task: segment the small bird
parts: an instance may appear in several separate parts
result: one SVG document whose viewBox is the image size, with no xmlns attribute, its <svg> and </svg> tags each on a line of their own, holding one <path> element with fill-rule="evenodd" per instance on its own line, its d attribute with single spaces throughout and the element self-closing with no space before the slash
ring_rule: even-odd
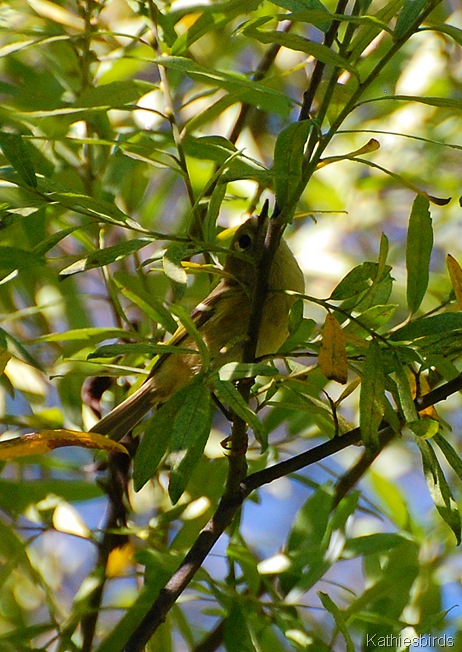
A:
<svg viewBox="0 0 462 652">
<path fill-rule="evenodd" d="M 260 257 L 267 226 L 267 212 L 265 209 L 260 216 L 251 217 L 237 229 L 225 262 L 223 278 L 203 301 L 192 311 L 191 317 L 209 350 L 213 366 L 217 368 L 228 362 L 241 361 L 249 324 L 252 298 L 257 276 L 256 266 Z M 93 426 L 90 432 L 108 435 L 115 440 L 119 440 L 138 424 L 152 408 L 163 403 L 201 371 L 201 359 L 196 342 L 181 325 L 167 344 L 189 349 L 191 353 L 167 353 L 160 356 L 143 384 L 131 395 Z M 285 290 L 304 293 L 304 279 L 303 274 L 285 240 L 281 239 L 272 262 L 269 279 L 269 287 L 263 310 L 256 353 L 257 357 L 275 353 L 288 336 L 289 311 L 296 297 L 284 293 Z"/>
</svg>

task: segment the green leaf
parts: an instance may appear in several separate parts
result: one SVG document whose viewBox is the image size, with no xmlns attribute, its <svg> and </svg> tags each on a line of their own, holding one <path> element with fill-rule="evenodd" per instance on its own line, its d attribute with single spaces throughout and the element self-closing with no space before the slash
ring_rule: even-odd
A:
<svg viewBox="0 0 462 652">
<path fill-rule="evenodd" d="M 96 220 L 129 228 L 139 231 L 146 231 L 138 223 L 129 216 L 121 211 L 114 203 L 93 197 L 86 194 L 68 190 L 46 178 L 38 176 L 38 190 L 44 195 L 48 201 L 55 202 L 59 205 Z M 8 175 L 2 169 L 2 177 L 8 179 Z M 12 183 L 19 183 L 13 179 L 10 179 Z"/>
<path fill-rule="evenodd" d="M 201 358 L 202 363 L 202 367 L 205 371 L 210 367 L 210 352 L 202 336 L 200 331 L 197 327 L 193 317 L 181 306 L 177 305 L 172 305 L 170 308 L 172 314 L 177 316 L 185 330 L 195 342 Z M 177 341 L 177 337 L 174 335 L 172 339 L 167 342 L 169 344 L 172 340 Z"/>
<path fill-rule="evenodd" d="M 442 337 L 450 331 L 454 331 L 462 328 L 462 312 L 452 312 L 438 315 L 433 315 L 423 319 L 419 319 L 409 323 L 391 334 L 390 339 L 393 341 L 411 341 L 424 336 L 431 335 L 439 335 Z"/>
<path fill-rule="evenodd" d="M 437 457 L 429 441 L 418 438 L 416 438 L 421 453 L 424 473 L 429 491 L 435 505 L 440 515 L 454 533 L 458 544 L 461 544 L 461 522 L 458 507 L 452 495 L 451 491 Z"/>
<path fill-rule="evenodd" d="M 421 11 L 427 4 L 427 0 L 404 0 L 402 9 L 397 20 L 394 35 L 396 39 L 403 37 L 417 19 Z"/>
<path fill-rule="evenodd" d="M 299 35 L 275 30 L 259 30 L 252 24 L 243 28 L 243 30 L 246 35 L 266 44 L 271 44 L 276 43 L 286 48 L 297 51 L 301 51 L 311 56 L 325 64 L 334 66 L 342 70 L 347 70 L 357 77 L 358 75 L 355 68 L 343 57 L 327 46 L 308 39 Z"/>
<path fill-rule="evenodd" d="M 44 261 L 41 256 L 33 252 L 18 248 L 6 246 L 0 246 L 0 269 L 7 270 L 20 269 L 18 270 L 44 265 Z"/>
<path fill-rule="evenodd" d="M 187 274 L 181 263 L 184 257 L 192 254 L 191 249 L 188 245 L 174 244 L 167 248 L 162 258 L 162 265 L 165 273 L 169 279 L 179 286 L 186 286 L 187 282 Z"/>
<path fill-rule="evenodd" d="M 272 4 L 286 9 L 295 12 L 302 12 L 308 10 L 314 10 L 321 11 L 328 15 L 329 13 L 325 7 L 320 0 L 273 0 Z"/>
<path fill-rule="evenodd" d="M 154 62 L 160 65 L 186 74 L 195 81 L 214 87 L 222 88 L 235 97 L 235 101 L 249 103 L 271 113 L 277 113 L 283 116 L 288 116 L 293 107 L 293 101 L 285 95 L 261 83 L 253 81 L 242 76 L 201 66 L 189 59 L 178 57 L 160 57 Z"/>
<path fill-rule="evenodd" d="M 446 459 L 449 464 L 460 480 L 462 480 L 462 460 L 460 456 L 457 452 L 447 440 L 447 439 L 440 434 L 436 434 L 433 438 L 433 440 L 438 447 L 439 447 Z"/>
<path fill-rule="evenodd" d="M 135 354 L 148 356 L 152 357 L 158 355 L 184 353 L 198 353 L 193 349 L 184 348 L 176 346 L 170 346 L 167 344 L 127 343 L 121 344 L 103 345 L 87 356 L 87 359 L 102 358 L 110 358 L 122 355 L 130 355 Z"/>
<path fill-rule="evenodd" d="M 34 640 L 48 632 L 49 632 L 48 636 L 52 636 L 52 631 L 57 626 L 53 623 L 45 623 L 27 626 L 23 625 L 6 633 L 0 635 L 0 644 L 3 652 L 21 652 L 29 650 L 38 649 L 32 646 Z M 28 642 L 27 646 L 22 644 L 26 642 Z"/>
<path fill-rule="evenodd" d="M 379 344 L 373 339 L 368 348 L 366 354 L 362 379 L 359 404 L 361 437 L 364 444 L 368 450 L 372 451 L 376 450 L 378 443 L 378 430 L 384 414 L 385 408 L 385 378 L 383 368 L 382 358 Z"/>
<path fill-rule="evenodd" d="M 173 504 L 177 503 L 183 493 L 194 470 L 202 455 L 209 436 L 212 420 L 212 407 L 210 391 L 204 382 L 202 376 L 197 376 L 189 385 L 189 390 L 185 395 L 181 404 L 175 415 L 172 431 L 171 448 L 172 467 L 169 485 L 169 494 Z"/>
<path fill-rule="evenodd" d="M 409 309 L 412 313 L 417 312 L 427 289 L 429 278 L 429 270 L 430 260 L 433 244 L 433 231 L 428 199 L 417 194 L 412 207 L 407 235 L 406 248 L 407 290 L 407 301 Z"/>
<path fill-rule="evenodd" d="M 244 609 L 244 604 L 240 604 L 237 600 L 229 604 L 230 606 L 224 623 L 223 632 L 223 641 L 225 649 L 229 652 L 253 652 L 255 649 L 249 629 L 250 629 L 249 608 Z"/>
<path fill-rule="evenodd" d="M 424 439 L 433 438 L 438 432 L 440 427 L 438 421 L 432 419 L 427 418 L 423 419 L 419 419 L 412 421 L 407 424 L 410 430 L 418 437 Z"/>
<path fill-rule="evenodd" d="M 34 246 L 33 251 L 36 255 L 43 256 L 51 249 L 63 239 L 81 227 L 73 226 L 59 231 L 53 234 L 41 241 L 36 245 Z"/>
<path fill-rule="evenodd" d="M 235 386 L 229 381 L 224 381 L 220 380 L 216 377 L 212 377 L 213 391 L 221 402 L 228 406 L 236 414 L 246 422 L 252 429 L 256 438 L 262 447 L 262 453 L 267 447 L 267 435 L 263 425 L 253 411 L 249 407 Z"/>
<path fill-rule="evenodd" d="M 151 82 L 139 80 L 125 80 L 121 81 L 115 81 L 86 88 L 80 95 L 74 106 L 87 108 L 102 107 L 114 108 L 119 107 L 136 102 L 141 96 L 154 89 Z"/>
<path fill-rule="evenodd" d="M 330 511 L 332 504 L 332 490 L 328 487 L 319 487 L 317 491 L 307 499 L 296 515 L 287 541 L 287 549 L 289 553 L 300 552 L 304 553 L 313 547 L 320 548 L 325 536 L 328 525 Z"/>
<path fill-rule="evenodd" d="M 223 136 L 207 136 L 195 137 L 189 134 L 183 139 L 184 150 L 186 154 L 200 160 L 211 160 L 221 165 L 227 161 L 229 157 L 237 152 L 236 146 Z"/>
<path fill-rule="evenodd" d="M 0 131 L 0 146 L 5 157 L 27 185 L 33 188 L 37 188 L 37 179 L 29 150 L 22 136 L 18 134 L 7 133 Z"/>
<path fill-rule="evenodd" d="M 376 533 L 378 534 L 365 535 L 349 539 L 346 543 L 341 557 L 348 559 L 356 557 L 361 557 L 369 555 L 374 555 L 378 553 L 384 553 L 403 543 L 403 536 L 395 533 Z"/>
<path fill-rule="evenodd" d="M 203 451 L 210 431 L 212 414 L 210 393 L 203 381 L 203 375 L 198 375 L 189 383 L 176 392 L 172 397 L 159 407 L 153 417 L 149 419 L 135 456 L 133 476 L 135 490 L 139 491 L 154 474 L 160 462 L 169 449 L 177 457 L 173 467 L 169 490 L 172 501 L 176 502 L 182 494 L 192 472 Z"/>
<path fill-rule="evenodd" d="M 131 239 L 130 240 L 102 249 L 95 251 L 73 263 L 60 271 L 60 276 L 65 277 L 91 269 L 98 268 L 120 260 L 138 251 L 154 241 L 150 238 Z"/>
<path fill-rule="evenodd" d="M 319 488 L 304 504 L 297 513 L 288 537 L 286 547 L 291 563 L 289 570 L 281 574 L 281 587 L 284 593 L 290 593 L 289 599 L 297 598 L 317 582 L 327 571 L 334 561 L 325 554 L 329 543 L 331 533 L 328 526 L 332 505 L 332 490 L 329 486 L 319 487 Z"/>
<path fill-rule="evenodd" d="M 377 331 L 382 326 L 386 324 L 392 317 L 397 307 L 397 304 L 389 304 L 385 305 L 375 305 L 357 315 L 357 317 L 348 324 L 346 331 L 350 334 L 362 331 L 366 333 L 372 330 Z"/>
<path fill-rule="evenodd" d="M 445 34 L 449 35 L 457 44 L 462 46 L 462 29 L 459 28 L 453 25 L 447 25 L 443 23 L 430 23 L 421 28 L 421 31 L 427 30 L 431 30 L 438 31 Z"/>
<path fill-rule="evenodd" d="M 242 363 L 232 362 L 224 365 L 219 369 L 218 374 L 220 381 L 229 381 L 238 380 L 244 378 L 253 378 L 257 376 L 274 376 L 280 374 L 277 368 L 271 365 L 263 363 Z"/>
<path fill-rule="evenodd" d="M 333 616 L 338 629 L 344 637 L 346 645 L 346 652 L 355 652 L 355 646 L 351 637 L 348 631 L 348 627 L 346 622 L 345 617 L 339 608 L 330 597 L 327 593 L 319 592 L 317 594 L 326 610 Z"/>
<path fill-rule="evenodd" d="M 281 210 L 287 205 L 289 210 L 293 210 L 294 204 L 299 198 L 300 193 L 302 189 L 304 149 L 309 134 L 314 125 L 313 121 L 309 120 L 305 120 L 300 122 L 292 123 L 281 132 L 278 137 L 275 145 L 273 170 L 277 204 Z"/>
<path fill-rule="evenodd" d="M 378 263 L 369 262 L 365 262 L 350 270 L 334 289 L 329 298 L 335 301 L 344 300 L 358 295 L 372 286 L 372 282 L 376 279 L 379 268 Z"/>
<path fill-rule="evenodd" d="M 398 393 L 400 407 L 403 414 L 404 418 L 408 424 L 418 421 L 418 415 L 411 389 L 409 379 L 404 368 L 399 359 L 394 358 L 395 368 L 395 376 Z"/>
<path fill-rule="evenodd" d="M 78 341 L 82 341 L 86 342 L 90 345 L 96 342 L 106 339 L 131 337 L 136 335 L 136 333 L 119 328 L 89 327 L 87 328 L 70 329 L 59 333 L 50 333 L 37 338 L 37 341 L 55 342 Z"/>
<path fill-rule="evenodd" d="M 169 310 L 164 306 L 162 301 L 146 288 L 145 281 L 136 276 L 120 272 L 116 272 L 113 277 L 114 281 L 121 293 L 136 305 L 149 317 L 155 322 L 160 323 L 167 332 L 174 333 L 178 327 L 177 323 L 170 314 Z"/>
<path fill-rule="evenodd" d="M 259 0 L 231 0 L 228 2 L 218 2 L 207 6 L 202 4 L 200 8 L 201 14 L 197 20 L 180 36 L 175 41 L 172 45 L 171 50 L 172 55 L 177 55 L 185 53 L 191 45 L 203 36 L 213 30 L 219 30 L 222 26 L 227 25 L 236 17 L 243 13 L 250 12 L 257 8 L 260 3 Z"/>
</svg>

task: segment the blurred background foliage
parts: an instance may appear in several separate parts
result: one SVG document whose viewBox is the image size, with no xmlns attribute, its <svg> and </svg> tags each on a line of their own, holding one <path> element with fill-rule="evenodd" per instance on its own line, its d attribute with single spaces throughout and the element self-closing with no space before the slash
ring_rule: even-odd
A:
<svg viewBox="0 0 462 652">
<path fill-rule="evenodd" d="M 386 314 L 372 314 L 370 327 L 382 334 L 408 318 L 406 235 L 416 189 L 442 200 L 431 206 L 434 236 L 428 287 L 417 317 L 442 310 L 458 312 L 445 262 L 448 252 L 461 262 L 461 74 L 462 12 L 457 1 L 359 0 L 348 4 L 346 14 L 374 18 L 342 23 L 330 52 L 340 52 L 350 64 L 332 86 L 336 62 L 323 52 L 280 48 L 266 70 L 267 59 L 289 12 L 296 13 L 293 33 L 320 44 L 337 4 L 316 1 L 188 3 L 139 0 L 11 0 L 0 5 L 0 147 L 0 279 L 1 409 L 4 438 L 56 428 L 87 430 L 98 418 L 82 396 L 89 378 L 121 377 L 103 396 L 103 411 L 119 401 L 146 360 L 136 351 L 115 359 L 87 358 L 101 345 L 116 342 L 158 342 L 174 325 L 167 309 L 177 302 L 189 310 L 206 295 L 216 277 L 205 264 L 220 262 L 225 241 L 216 239 L 217 231 L 236 225 L 274 194 L 272 167 L 276 137 L 296 119 L 318 55 L 325 58 L 328 73 L 317 90 L 313 106 L 320 133 L 332 133 L 323 156 L 339 158 L 312 174 L 286 235 L 306 276 L 307 295 L 324 300 L 351 268 L 378 259 L 382 232 L 387 236 L 393 285 Z M 409 435 L 384 450 L 362 483 L 329 519 L 330 484 L 357 460 L 362 449 L 346 450 L 319 466 L 269 485 L 244 507 L 241 520 L 221 542 L 150 644 L 156 650 L 375 650 L 380 636 L 427 636 L 425 649 L 444 649 L 450 635 L 461 649 L 461 559 L 453 534 L 435 510 L 422 473 L 418 447 Z M 118 650 L 125 634 L 123 615 L 138 593 L 145 565 L 147 580 L 160 585 L 191 545 L 222 494 L 227 465 L 220 443 L 228 434 L 228 422 L 217 413 L 207 448 L 180 502 L 172 507 L 166 490 L 167 464 L 139 494 L 131 493 L 130 542 L 113 550 L 106 569 L 105 593 L 96 634 L 83 642 L 78 625 L 86 608 L 105 521 L 106 497 L 93 454 L 77 447 L 4 464 L 0 481 L 0 646 L 5 650 Z M 352 357 L 349 390 L 327 380 L 316 364 L 325 307 L 306 301 L 305 308 L 307 343 L 304 357 L 288 366 L 306 382 L 301 392 L 296 382 L 277 394 L 278 404 L 260 411 L 271 444 L 264 454 L 253 444 L 248 457 L 253 471 L 357 425 L 361 345 Z M 460 350 L 454 337 L 450 349 L 429 355 L 427 383 L 455 377 Z M 431 9 L 425 21 L 351 103 L 361 81 L 382 61 L 419 13 Z M 461 395 L 455 394 L 437 410 L 449 440 L 458 449 Z M 456 501 L 461 498 L 456 472 L 440 460 Z M 349 323 L 350 337 L 365 341 L 369 334 Z M 351 160 L 346 155 L 363 147 L 365 152 Z M 386 649 L 401 649 L 392 640 Z"/>
</svg>

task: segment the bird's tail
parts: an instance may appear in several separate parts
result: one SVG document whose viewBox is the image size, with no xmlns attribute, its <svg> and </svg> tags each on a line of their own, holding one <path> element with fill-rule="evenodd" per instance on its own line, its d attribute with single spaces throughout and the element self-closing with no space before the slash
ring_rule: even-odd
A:
<svg viewBox="0 0 462 652">
<path fill-rule="evenodd" d="M 156 387 L 150 377 L 139 389 L 127 398 L 93 426 L 90 431 L 98 434 L 107 435 L 112 439 L 118 441 L 136 426 L 156 403 Z"/>
</svg>

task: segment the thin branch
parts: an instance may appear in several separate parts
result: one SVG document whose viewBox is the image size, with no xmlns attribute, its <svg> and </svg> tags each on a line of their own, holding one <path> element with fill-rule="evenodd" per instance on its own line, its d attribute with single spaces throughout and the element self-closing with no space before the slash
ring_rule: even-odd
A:
<svg viewBox="0 0 462 652">
<path fill-rule="evenodd" d="M 308 89 L 304 93 L 302 106 L 298 120 L 301 121 L 310 118 L 311 110 L 314 99 L 324 73 L 325 64 L 318 59 L 315 64 Z M 338 20 L 333 20 L 324 37 L 323 44 L 327 47 L 331 47 L 337 34 L 340 23 Z M 336 10 L 336 14 L 344 14 L 348 0 L 339 0 Z"/>
<path fill-rule="evenodd" d="M 103 529 L 103 536 L 98 548 L 98 558 L 95 567 L 98 577 L 98 582 L 87 598 L 87 611 L 81 622 L 81 627 L 83 640 L 82 645 L 82 652 L 91 652 L 92 648 L 107 578 L 107 565 L 112 551 L 123 546 L 128 541 L 127 534 L 119 534 L 118 530 L 127 528 L 127 487 L 129 479 L 129 471 L 131 456 L 116 454 L 111 456 L 109 463 L 107 485 L 104 487 L 108 497 L 107 513 Z"/>
<path fill-rule="evenodd" d="M 173 138 L 178 154 L 178 159 L 183 173 L 183 177 L 189 199 L 192 206 L 194 206 L 195 202 L 194 192 L 188 170 L 186 158 L 184 151 L 180 130 L 174 109 L 174 105 L 170 89 L 170 85 L 166 71 L 162 65 L 158 65 L 159 74 L 162 86 L 163 95 L 166 101 L 166 111 L 170 124 Z M 153 41 L 151 46 L 158 57 L 162 54 L 160 47 L 160 40 L 157 35 L 158 16 L 159 10 L 152 0 L 148 0 L 148 5 L 151 21 L 153 36 Z"/>
<path fill-rule="evenodd" d="M 275 43 L 270 46 L 257 67 L 254 74 L 252 76 L 252 81 L 259 81 L 263 79 L 274 62 L 281 48 L 280 44 Z M 230 141 L 235 144 L 247 121 L 248 116 L 253 106 L 249 103 L 243 103 L 239 114 L 229 137 Z M 288 33 L 292 27 L 292 23 L 288 21 L 281 31 L 284 33 Z"/>
<path fill-rule="evenodd" d="M 274 217 L 267 221 L 268 203 L 265 203 L 259 218 L 258 236 L 265 236 L 261 243 L 261 252 L 257 264 L 256 276 L 251 305 L 246 341 L 243 348 L 242 362 L 247 363 L 254 362 L 256 354 L 263 311 L 268 291 L 270 272 L 275 253 L 279 244 L 281 227 Z M 235 415 L 230 441 L 230 452 L 227 482 L 223 500 L 231 500 L 240 493 L 240 486 L 247 473 L 247 463 L 245 455 L 248 443 L 247 424 L 241 417 Z M 238 383 L 238 389 L 246 402 L 250 399 L 251 384 L 248 378 Z M 261 233 L 261 229 L 266 229 L 265 233 Z"/>
</svg>

